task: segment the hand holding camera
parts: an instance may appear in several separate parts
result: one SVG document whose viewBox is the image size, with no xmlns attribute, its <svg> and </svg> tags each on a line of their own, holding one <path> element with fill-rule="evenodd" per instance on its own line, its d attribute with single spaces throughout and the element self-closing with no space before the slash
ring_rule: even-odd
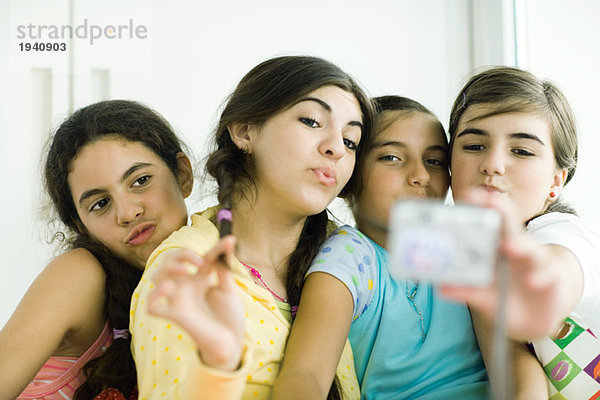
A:
<svg viewBox="0 0 600 400">
<path fill-rule="evenodd" d="M 397 277 L 406 277 L 438 283 L 463 286 L 486 286 L 492 283 L 500 238 L 501 217 L 498 211 L 478 206 L 464 205 L 446 206 L 440 202 L 428 200 L 419 201 L 413 200 L 405 200 L 397 203 L 392 210 L 390 222 L 390 251 L 391 255 L 390 272 Z"/>
</svg>

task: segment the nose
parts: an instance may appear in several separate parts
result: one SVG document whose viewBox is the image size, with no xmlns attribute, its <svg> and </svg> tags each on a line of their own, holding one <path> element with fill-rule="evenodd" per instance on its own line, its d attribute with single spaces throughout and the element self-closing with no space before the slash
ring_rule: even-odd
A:
<svg viewBox="0 0 600 400">
<path fill-rule="evenodd" d="M 409 186 L 418 187 L 424 187 L 430 185 L 430 175 L 425 166 L 422 162 L 418 161 L 414 161 L 410 172 L 407 177 Z"/>
<path fill-rule="evenodd" d="M 326 157 L 331 159 L 336 160 L 340 159 L 345 153 L 346 147 L 344 143 L 344 139 L 341 131 L 331 129 L 325 135 L 323 139 L 319 145 L 319 152 Z"/>
<path fill-rule="evenodd" d="M 505 172 L 505 157 L 501 149 L 490 149 L 489 151 L 485 152 L 481 161 L 480 168 L 480 172 L 485 175 L 491 176 L 498 175 L 503 175 Z"/>
<path fill-rule="evenodd" d="M 118 203 L 116 207 L 117 216 L 117 223 L 121 226 L 127 226 L 132 222 L 140 218 L 143 214 L 144 210 L 143 206 L 139 203 L 129 198 L 125 197 L 118 200 Z M 112 200 L 117 203 L 116 199 Z"/>
</svg>

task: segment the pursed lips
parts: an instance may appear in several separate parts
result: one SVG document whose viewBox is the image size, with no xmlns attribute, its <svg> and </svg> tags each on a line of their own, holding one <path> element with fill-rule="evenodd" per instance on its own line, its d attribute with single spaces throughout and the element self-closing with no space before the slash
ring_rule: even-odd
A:
<svg viewBox="0 0 600 400">
<path fill-rule="evenodd" d="M 494 185 L 488 184 L 481 184 L 478 186 L 489 192 L 496 193 L 503 193 L 506 191 Z"/>
<path fill-rule="evenodd" d="M 135 226 L 126 237 L 125 242 L 128 245 L 133 246 L 145 243 L 152 235 L 157 225 L 149 222 L 144 222 L 146 223 L 141 223 Z"/>
<path fill-rule="evenodd" d="M 319 182 L 327 186 L 333 186 L 337 182 L 336 173 L 332 168 L 328 167 L 319 167 L 317 168 L 313 168 L 312 170 L 316 175 Z"/>
</svg>

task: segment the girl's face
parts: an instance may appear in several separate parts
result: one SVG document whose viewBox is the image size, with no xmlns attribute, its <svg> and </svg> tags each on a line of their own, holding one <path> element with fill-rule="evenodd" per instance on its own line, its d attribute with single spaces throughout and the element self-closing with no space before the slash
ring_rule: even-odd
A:
<svg viewBox="0 0 600 400">
<path fill-rule="evenodd" d="M 192 176 L 188 158 L 181 153 L 179 157 L 179 175 L 177 179 L 166 164 L 155 153 L 139 142 L 132 142 L 115 138 L 107 138 L 88 144 L 82 148 L 72 162 L 71 169 L 68 180 L 77 212 L 86 231 L 110 250 L 133 265 L 143 269 L 150 254 L 164 239 L 187 222 L 187 212 L 184 200 L 191 192 Z"/>
<path fill-rule="evenodd" d="M 382 125 L 387 127 L 376 135 L 372 148 L 366 156 L 363 174 L 363 187 L 354 209 L 360 229 L 379 244 L 385 243 L 385 228 L 388 224 L 390 210 L 395 201 L 401 198 L 421 197 L 445 198 L 449 184 L 449 177 L 447 156 L 448 148 L 446 139 L 437 122 L 432 116 L 419 112 L 387 111 L 382 117 Z"/>
<path fill-rule="evenodd" d="M 303 217 L 321 212 L 340 192 L 351 177 L 355 163 L 356 149 L 361 138 L 362 118 L 360 107 L 354 95 L 334 86 L 324 86 L 312 92 L 290 108 L 273 116 L 260 126 L 249 126 L 242 144 L 239 140 L 238 145 L 250 153 L 254 161 L 254 179 L 258 193 L 256 206 L 263 206 L 274 215 L 278 215 L 277 211 Z"/>
<path fill-rule="evenodd" d="M 495 106 L 488 104 L 478 104 L 469 107 L 460 118 L 457 128 L 451 157 L 452 189 L 454 199 L 459 201 L 472 190 L 478 188 L 483 189 L 513 203 L 521 222 L 525 222 L 531 218 L 542 213 L 558 195 L 566 177 L 566 169 L 557 169 L 555 163 L 550 126 L 546 119 L 539 115 L 525 112 L 500 114 L 482 118 L 480 117 L 494 110 Z M 551 191 L 555 193 L 555 197 L 550 196 Z"/>
</svg>

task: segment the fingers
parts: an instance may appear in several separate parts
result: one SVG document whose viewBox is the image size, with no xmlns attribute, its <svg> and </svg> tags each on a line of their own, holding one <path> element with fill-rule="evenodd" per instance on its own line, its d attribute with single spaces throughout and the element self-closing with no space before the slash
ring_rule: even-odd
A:
<svg viewBox="0 0 600 400">
<path fill-rule="evenodd" d="M 228 268 L 222 267 L 217 269 L 218 284 L 220 288 L 224 290 L 224 291 L 233 292 L 236 286 L 233 276 Z"/>
<path fill-rule="evenodd" d="M 464 203 L 483 207 L 496 209 L 501 214 L 502 222 L 502 237 L 511 237 L 514 235 L 522 232 L 522 221 L 519 221 L 519 218 L 517 214 L 517 208 L 513 201 L 510 198 L 504 197 L 497 193 L 478 188 L 468 190 L 459 200 Z"/>
<path fill-rule="evenodd" d="M 502 244 L 502 251 L 511 266 L 511 272 L 522 277 L 524 285 L 533 290 L 539 290 L 555 283 L 556 278 L 546 266 L 543 260 L 543 248 L 526 236 L 522 236 L 516 240 L 509 240 Z"/>
<path fill-rule="evenodd" d="M 232 291 L 234 285 L 234 281 L 231 275 L 229 266 L 233 260 L 236 241 L 235 237 L 230 235 L 220 240 L 203 258 L 190 249 L 181 249 L 171 250 L 165 254 L 160 266 L 150 278 L 156 286 L 151 295 L 151 304 L 148 309 L 152 314 L 164 316 L 173 310 L 169 304 L 180 299 L 183 288 L 187 288 L 196 294 L 194 296 L 203 297 L 211 287 Z"/>
<path fill-rule="evenodd" d="M 204 257 L 204 261 L 208 264 L 219 264 L 226 267 L 230 268 L 233 258 L 235 249 L 236 239 L 233 235 L 228 235 L 221 239 Z"/>
<path fill-rule="evenodd" d="M 230 272 L 231 266 L 233 260 L 236 242 L 236 237 L 229 235 L 219 241 L 219 242 L 205 257 L 205 261 L 218 263 L 219 267 L 216 271 L 218 279 L 218 286 L 225 291 L 233 291 L 235 286 L 233 277 Z"/>
<path fill-rule="evenodd" d="M 203 258 L 198 255 L 194 252 L 188 249 L 178 249 L 175 251 L 171 251 L 167 254 L 166 254 L 162 264 L 152 276 L 152 281 L 156 283 L 174 276 L 181 275 L 194 275 L 204 264 Z"/>
<path fill-rule="evenodd" d="M 172 293 L 175 289 L 175 285 L 173 281 L 166 281 L 155 287 L 155 289 L 151 291 L 148 297 L 148 304 L 147 309 L 149 314 L 160 317 L 163 317 L 167 318 L 171 316 L 172 312 L 168 298 Z"/>
<path fill-rule="evenodd" d="M 209 272 L 219 265 L 225 262 L 227 266 L 231 265 L 234 254 L 236 239 L 231 235 L 229 235 L 219 241 L 204 257 L 200 256 L 190 249 L 179 249 L 169 251 L 165 256 L 161 265 L 153 275 L 152 280 L 156 283 L 176 276 L 195 275 L 199 272 Z"/>
</svg>

